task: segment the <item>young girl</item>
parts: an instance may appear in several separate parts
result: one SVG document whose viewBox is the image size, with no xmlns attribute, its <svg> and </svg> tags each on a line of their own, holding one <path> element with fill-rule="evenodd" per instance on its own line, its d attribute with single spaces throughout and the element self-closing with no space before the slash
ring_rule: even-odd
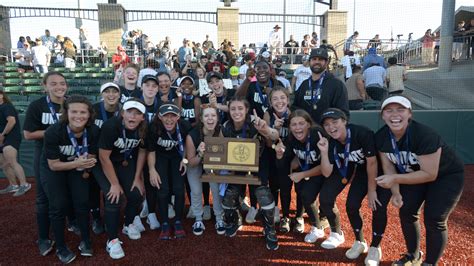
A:
<svg viewBox="0 0 474 266">
<path fill-rule="evenodd" d="M 74 260 L 76 256 L 66 245 L 64 237 L 65 217 L 69 207 L 68 202 L 71 198 L 81 234 L 81 241 L 79 248 L 82 256 L 92 256 L 93 252 L 89 236 L 89 170 L 96 165 L 97 145 L 99 137 L 99 128 L 93 124 L 93 110 L 92 105 L 85 96 L 72 96 L 65 101 L 60 122 L 49 127 L 44 134 L 44 153 L 41 162 L 41 175 L 46 177 L 49 196 L 51 225 L 54 233 L 57 249 L 56 253 L 61 262 L 67 264 Z"/>
<path fill-rule="evenodd" d="M 206 107 L 202 110 L 200 122 L 197 127 L 191 130 L 186 139 L 186 151 L 189 162 L 188 166 L 187 175 L 191 188 L 191 209 L 196 220 L 192 227 L 194 235 L 201 235 L 205 229 L 205 227 L 202 221 L 203 219 L 204 209 L 202 201 L 203 185 L 200 179 L 203 172 L 202 158 L 203 158 L 206 147 L 204 140 L 204 137 L 208 136 L 217 137 L 222 136 L 221 131 L 221 127 L 219 123 L 218 114 L 216 109 L 211 107 Z M 215 183 L 209 183 L 213 197 L 213 209 L 216 219 L 215 227 L 217 234 L 222 235 L 225 233 L 225 226 L 223 220 L 222 198 L 219 194 L 219 184 Z"/>
<path fill-rule="evenodd" d="M 400 216 L 402 231 L 406 242 L 407 252 L 392 265 L 421 264 L 436 265 L 444 252 L 448 240 L 447 220 L 460 198 L 464 183 L 464 165 L 451 148 L 444 143 L 436 132 L 430 128 L 413 120 L 411 102 L 403 96 L 391 96 L 382 103 L 382 118 L 386 124 L 375 134 L 376 146 L 380 156 L 384 175 L 377 177 L 377 184 L 385 188 L 391 188 L 393 195 L 392 203 L 400 209 Z M 424 222 L 426 230 L 426 255 L 424 262 L 420 248 L 420 238 L 419 211 L 423 203 L 424 217 Z"/>
<path fill-rule="evenodd" d="M 183 76 L 179 81 L 179 90 L 182 94 L 182 109 L 181 115 L 182 119 L 188 121 L 194 128 L 198 124 L 200 115 L 199 112 L 201 103 L 200 98 L 194 95 L 194 87 L 195 83 L 193 78 L 189 76 Z"/>
<path fill-rule="evenodd" d="M 176 89 L 171 87 L 171 79 L 170 75 L 166 72 L 159 72 L 157 75 L 158 82 L 159 86 L 159 98 L 162 104 L 163 103 L 170 103 L 177 105 L 180 109 L 182 105 L 182 94 L 178 92 L 176 92 Z"/>
<path fill-rule="evenodd" d="M 217 109 L 220 123 L 221 125 L 225 123 L 228 119 L 228 100 L 232 97 L 228 97 L 227 92 L 224 86 L 223 79 L 222 75 L 217 72 L 210 72 L 207 77 L 207 81 L 211 92 L 208 94 L 201 96 L 201 101 L 203 105 L 207 105 L 216 109 Z"/>
<path fill-rule="evenodd" d="M 140 89 L 137 85 L 137 82 L 139 70 L 137 66 L 134 64 L 128 64 L 123 70 L 122 77 L 123 75 L 124 84 L 121 88 L 121 97 L 120 101 L 122 104 L 129 99 L 134 97 L 136 98 L 140 97 Z"/>
<path fill-rule="evenodd" d="M 191 128 L 188 122 L 179 120 L 181 111 L 175 104 L 164 104 L 159 108 L 159 112 L 150 126 L 149 134 L 147 138 L 148 160 L 148 164 L 150 179 L 150 184 L 158 189 L 157 194 L 157 198 L 159 213 L 161 217 L 161 230 L 160 239 L 167 240 L 172 238 L 168 213 L 168 204 L 171 193 L 175 196 L 175 209 L 174 234 L 175 238 L 181 238 L 185 237 L 185 232 L 182 223 L 184 204 L 184 178 L 188 161 L 185 155 L 185 140 L 187 135 Z M 170 191 L 170 182 L 172 179 L 172 191 Z"/>
<path fill-rule="evenodd" d="M 338 234 L 342 233 L 339 222 L 339 213 L 335 205 L 336 197 L 350 181 L 351 184 L 346 203 L 346 209 L 356 240 L 350 249 L 345 254 L 350 259 L 356 259 L 363 253 L 370 251 L 364 262 L 368 265 L 378 265 L 382 256 L 380 245 L 387 221 L 387 205 L 391 196 L 390 190 L 381 187 L 376 185 L 377 169 L 377 161 L 375 148 L 374 133 L 365 127 L 348 123 L 345 113 L 336 108 L 329 108 L 322 115 L 321 122 L 325 130 L 331 138 L 329 142 L 325 137 L 321 137 L 318 146 L 321 151 L 321 163 L 323 175 L 328 178 L 321 192 L 320 199 L 321 208 L 327 216 L 330 224 L 333 237 L 323 242 L 323 248 L 334 248 L 343 243 L 336 241 L 341 238 Z M 371 245 L 369 250 L 365 241 L 362 228 L 363 222 L 359 211 L 362 201 L 367 194 L 368 203 L 372 211 L 372 226 L 373 236 Z"/>
<path fill-rule="evenodd" d="M 264 144 L 262 138 L 270 138 L 274 140 L 278 139 L 279 134 L 277 130 L 269 128 L 264 120 L 258 117 L 254 109 L 253 124 L 249 115 L 250 105 L 244 98 L 233 98 L 229 103 L 229 119 L 223 126 L 223 136 L 233 138 L 260 138 L 262 149 Z M 263 152 L 259 158 L 259 169 L 258 176 L 262 184 L 255 188 L 255 195 L 260 206 L 260 211 L 262 214 L 264 226 L 264 232 L 267 250 L 277 250 L 279 246 L 274 224 L 275 201 L 268 185 L 269 177 L 269 160 L 267 153 Z M 234 237 L 242 225 L 240 214 L 237 209 L 240 207 L 240 201 L 241 191 L 245 189 L 246 185 L 228 184 L 222 201 L 222 205 L 224 209 L 224 217 L 226 225 L 226 229 L 225 234 L 230 237 Z"/>
<path fill-rule="evenodd" d="M 320 151 L 317 145 L 320 138 L 319 136 L 323 131 L 311 118 L 307 112 L 301 109 L 297 109 L 291 113 L 288 119 L 290 132 L 286 145 L 281 140 L 276 146 L 276 157 L 282 164 L 291 165 L 291 161 L 296 157 L 299 164 L 299 171 L 294 171 L 289 175 L 290 179 L 294 182 L 297 195 L 301 195 L 303 205 L 309 217 L 311 228 L 310 232 L 304 238 L 305 242 L 314 243 L 320 238 L 324 237 L 325 234 L 319 218 L 316 200 L 317 197 L 323 187 L 325 179 L 322 175 L 320 163 Z"/>
<path fill-rule="evenodd" d="M 24 170 L 17 160 L 17 156 L 21 141 L 21 135 L 18 114 L 7 95 L 2 91 L 0 91 L 0 164 L 3 171 L 8 179 L 10 184 L 7 188 L 0 191 L 0 195 L 5 193 L 14 192 L 13 196 L 19 196 L 23 195 L 31 189 L 31 184 L 27 183 L 26 180 Z M 21 183 L 17 186 L 16 177 L 19 181 Z"/>
<path fill-rule="evenodd" d="M 145 162 L 146 152 L 143 143 L 145 138 L 147 126 L 145 120 L 145 105 L 137 99 L 133 98 L 124 103 L 119 117 L 113 117 L 107 120 L 102 127 L 99 143 L 99 151 L 100 167 L 94 169 L 93 174 L 106 197 L 105 206 L 105 223 L 107 230 L 107 239 L 106 249 L 112 259 L 118 259 L 125 256 L 118 235 L 118 231 L 120 216 L 121 196 L 125 195 L 127 202 L 125 210 L 124 226 L 122 232 L 127 235 L 130 239 L 135 240 L 141 238 L 140 232 L 134 224 L 134 217 L 139 213 L 139 209 L 144 191 L 144 186 L 142 178 L 142 169 Z"/>
<path fill-rule="evenodd" d="M 47 93 L 47 95 L 33 102 L 28 106 L 23 127 L 24 138 L 27 140 L 35 140 L 34 165 L 34 169 L 36 180 L 36 214 L 38 230 L 38 245 L 41 256 L 45 256 L 53 249 L 54 241 L 49 239 L 50 222 L 49 215 L 49 202 L 45 176 L 40 176 L 40 158 L 43 151 L 43 144 L 44 132 L 49 126 L 59 122 L 59 112 L 63 104 L 67 90 L 67 83 L 65 78 L 61 73 L 52 71 L 45 74 L 42 83 Z"/>
</svg>

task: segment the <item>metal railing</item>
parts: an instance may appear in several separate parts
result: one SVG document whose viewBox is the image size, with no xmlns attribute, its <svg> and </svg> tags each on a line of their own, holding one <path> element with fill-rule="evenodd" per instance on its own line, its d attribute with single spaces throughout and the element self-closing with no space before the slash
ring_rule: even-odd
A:
<svg viewBox="0 0 474 266">
<path fill-rule="evenodd" d="M 417 90 L 409 87 L 405 85 L 405 90 L 411 92 L 407 94 L 409 94 L 413 93 L 418 96 L 412 96 L 412 101 L 417 105 L 425 109 L 428 109 L 433 110 L 434 104 L 434 98 L 430 95 Z M 418 98 L 421 96 L 421 98 L 424 98 L 428 100 L 426 101 L 424 101 Z"/>
</svg>

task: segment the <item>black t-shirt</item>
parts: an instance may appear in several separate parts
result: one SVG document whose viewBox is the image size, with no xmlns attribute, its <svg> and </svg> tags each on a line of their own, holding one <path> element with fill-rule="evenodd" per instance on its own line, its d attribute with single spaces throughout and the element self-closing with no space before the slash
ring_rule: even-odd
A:
<svg viewBox="0 0 474 266">
<path fill-rule="evenodd" d="M 21 135 L 19 122 L 18 113 L 15 109 L 13 105 L 9 103 L 2 103 L 4 104 L 0 104 L 0 134 L 4 130 L 7 124 L 7 118 L 11 116 L 14 117 L 16 122 L 13 128 L 8 134 L 7 137 L 10 138 L 15 139 L 19 141 L 21 140 Z"/>
<path fill-rule="evenodd" d="M 437 133 L 432 129 L 415 121 L 411 121 L 407 130 L 409 136 L 407 141 L 407 132 L 397 143 L 400 154 L 402 167 L 405 167 L 406 172 L 412 172 L 420 170 L 418 156 L 431 154 L 436 152 L 438 148 L 442 148 L 438 173 L 438 177 L 443 177 L 448 174 L 462 172 L 464 168 L 462 161 L 457 156 L 454 151 L 448 146 L 445 143 Z M 394 165 L 398 173 L 400 173 L 397 167 L 397 162 L 396 155 L 392 147 L 391 140 L 389 133 L 389 128 L 386 124 L 375 134 L 376 147 L 378 151 L 383 153 Z"/>
<path fill-rule="evenodd" d="M 351 140 L 349 152 L 349 160 L 346 178 L 350 178 L 353 174 L 354 169 L 357 164 L 357 170 L 356 175 L 367 176 L 366 163 L 366 158 L 376 156 L 374 133 L 366 127 L 352 124 L 348 124 L 347 127 L 350 131 L 351 135 Z M 334 153 L 334 148 L 336 148 L 336 152 L 338 155 L 341 166 L 344 166 L 344 155 L 345 145 L 334 139 L 330 139 L 328 152 L 329 160 L 334 166 L 333 170 L 333 174 L 341 175 L 335 162 Z"/>
<path fill-rule="evenodd" d="M 191 124 L 195 122 L 196 121 L 195 106 L 195 102 L 196 96 L 192 95 L 184 95 L 183 93 L 182 103 L 181 118 L 187 121 Z"/>
<path fill-rule="evenodd" d="M 167 158 L 176 157 L 182 157 L 179 151 L 179 144 L 177 132 L 176 130 L 174 133 L 168 133 L 164 127 L 160 124 L 153 123 L 150 127 L 146 141 L 147 150 L 152 152 L 156 152 L 156 157 L 161 156 L 166 156 Z M 187 121 L 179 120 L 178 124 L 183 143 L 183 148 L 185 148 L 185 143 L 186 137 L 191 129 L 190 125 Z M 158 131 L 158 126 L 160 127 Z"/>
<path fill-rule="evenodd" d="M 326 72 L 321 88 L 321 98 L 316 103 L 317 108 L 314 110 L 312 99 L 312 90 L 314 95 L 316 95 L 316 85 L 320 80 L 311 82 L 311 77 L 301 83 L 300 87 L 295 93 L 294 102 L 291 108 L 298 109 L 302 109 L 308 112 L 316 123 L 319 123 L 322 113 L 329 108 L 338 108 L 345 112 L 349 118 L 348 94 L 346 86 L 342 81 L 336 78 L 330 73 Z M 313 91 L 308 83 L 312 83 Z"/>
<path fill-rule="evenodd" d="M 229 94 L 229 92 L 234 91 L 236 90 L 227 90 L 224 96 L 216 97 L 217 99 L 217 103 L 225 105 L 228 105 L 228 101 L 232 98 L 231 97 Z M 222 126 L 229 118 L 228 113 L 221 110 L 216 110 L 218 111 L 219 121 Z M 203 104 L 209 104 L 209 94 L 206 94 L 200 97 L 202 105 Z"/>
<path fill-rule="evenodd" d="M 118 110 L 115 112 L 111 112 L 107 111 L 104 107 L 104 103 L 101 101 L 102 102 L 95 103 L 93 106 L 93 107 L 95 114 L 94 124 L 101 128 L 104 122 L 105 122 L 112 117 L 120 115 L 119 114 L 119 110 Z M 105 114 L 105 119 L 104 116 L 104 112 Z M 102 111 L 103 109 L 103 113 Z"/>
<path fill-rule="evenodd" d="M 154 103 L 150 105 L 145 104 L 146 110 L 146 115 L 145 113 L 146 120 L 149 126 L 151 124 L 158 110 L 161 105 L 161 102 L 158 97 L 155 97 Z"/>
<path fill-rule="evenodd" d="M 144 140 L 140 139 L 138 132 L 138 129 L 132 130 L 125 129 L 125 128 L 122 124 L 122 119 L 119 117 L 112 117 L 104 123 L 101 129 L 100 139 L 98 145 L 100 149 L 108 150 L 112 151 L 110 158 L 112 162 L 120 162 L 125 160 L 136 160 L 138 155 L 138 148 L 144 148 Z M 123 133 L 124 128 L 125 130 L 125 138 L 124 140 Z"/>
<path fill-rule="evenodd" d="M 235 129 L 233 124 L 230 120 L 225 123 L 224 124 L 222 128 L 222 133 L 224 137 L 235 138 L 248 138 L 246 139 L 256 138 L 260 135 L 259 134 L 257 130 L 252 123 L 248 122 L 246 122 L 244 127 L 238 130 Z"/>
<path fill-rule="evenodd" d="M 316 144 L 319 142 L 319 138 L 318 131 L 325 137 L 325 134 L 323 130 L 319 128 L 311 128 L 310 131 L 308 157 L 306 154 L 307 147 L 306 146 L 306 139 L 303 143 L 291 136 L 288 139 L 284 157 L 287 161 L 291 161 L 294 155 L 298 158 L 300 166 L 302 170 L 308 170 L 315 167 L 319 165 L 321 160 L 320 151 Z M 306 164 L 307 169 L 303 169 Z M 307 162 L 305 163 L 305 157 Z"/>
<path fill-rule="evenodd" d="M 44 137 L 44 152 L 46 159 L 53 160 L 59 159 L 61 162 L 65 162 L 72 161 L 77 157 L 75 149 L 69 137 L 67 130 L 67 124 L 63 122 L 53 125 L 46 130 Z M 90 127 L 86 127 L 87 133 L 87 144 L 88 154 L 98 155 L 98 149 L 97 145 L 99 140 L 99 134 L 100 129 L 95 125 L 91 125 Z M 75 138 L 80 150 L 81 150 L 83 154 L 83 137 L 78 137 L 80 138 Z"/>
<path fill-rule="evenodd" d="M 284 141 L 286 140 L 289 134 L 289 126 L 288 115 L 285 116 L 284 122 L 282 126 L 279 131 L 279 135 L 281 140 Z M 273 108 L 270 108 L 266 111 L 269 115 L 270 119 L 270 123 L 268 126 L 272 128 L 274 128 L 275 116 L 274 118 L 275 111 L 274 113 Z"/>
<path fill-rule="evenodd" d="M 270 100 L 267 95 L 265 91 L 266 91 L 266 87 L 262 86 L 255 81 L 250 83 L 248 88 L 247 95 L 247 99 L 250 104 L 250 112 L 253 113 L 253 109 L 255 109 L 259 117 L 262 118 L 265 112 L 270 106 Z M 267 87 L 272 88 L 277 85 L 283 86 L 280 81 L 276 81 L 271 78 Z"/>
<path fill-rule="evenodd" d="M 120 103 L 122 103 L 122 104 L 131 98 L 140 98 L 142 94 L 142 92 L 139 87 L 135 87 L 135 89 L 131 91 L 126 89 L 124 86 L 120 86 L 120 90 L 121 94 Z"/>
<path fill-rule="evenodd" d="M 199 128 L 198 127 L 194 127 L 189 133 L 189 137 L 190 136 L 193 142 L 194 146 L 196 149 L 203 140 L 203 138 L 201 138 L 201 133 Z M 197 151 L 196 152 L 197 154 Z"/>
<path fill-rule="evenodd" d="M 41 130 L 46 130 L 50 125 L 55 124 L 55 120 L 54 120 L 47 103 L 46 96 L 36 100 L 29 104 L 24 121 L 23 130 L 30 132 Z M 54 109 L 56 113 L 56 116 L 59 120 L 61 105 L 51 102 Z M 43 140 L 37 140 L 37 143 L 42 143 Z"/>
<path fill-rule="evenodd" d="M 160 100 L 159 104 L 160 106 L 163 104 L 169 103 L 173 103 L 177 105 L 177 101 L 178 97 L 176 90 L 177 90 L 177 87 L 172 87 L 174 86 L 170 87 L 167 99 L 165 100 L 164 100 L 161 98 L 162 96 L 161 92 L 158 92 L 158 99 Z"/>
</svg>

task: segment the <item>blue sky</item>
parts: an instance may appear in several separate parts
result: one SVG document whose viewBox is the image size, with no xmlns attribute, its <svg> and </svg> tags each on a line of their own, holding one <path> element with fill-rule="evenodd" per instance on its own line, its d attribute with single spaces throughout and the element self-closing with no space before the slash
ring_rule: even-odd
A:
<svg viewBox="0 0 474 266">
<path fill-rule="evenodd" d="M 359 31 L 361 39 L 368 39 L 379 33 L 382 39 L 389 39 L 392 28 L 394 37 L 398 34 L 404 34 L 405 39 L 409 32 L 414 32 L 414 38 L 421 37 L 427 28 L 437 28 L 441 22 L 442 0 L 425 0 L 421 1 L 405 0 L 339 0 L 339 9 L 348 11 L 348 34 L 352 34 L 355 2 L 355 29 Z M 210 24 L 204 23 L 173 21 L 148 21 L 146 22 L 133 22 L 128 25 L 129 29 L 139 28 L 149 35 L 154 43 L 157 43 L 166 36 L 170 36 L 174 46 L 178 47 L 184 37 L 200 42 L 204 41 L 204 36 L 208 33 L 213 40 L 217 40 L 217 26 Z M 70 37 L 74 40 L 78 41 L 78 32 L 74 19 L 38 18 L 11 19 L 12 45 L 16 46 L 19 35 L 35 37 L 44 34 L 44 29 L 48 28 L 54 36 L 59 34 Z M 217 0 L 187 0 L 171 1 L 149 0 L 117 0 L 126 9 L 140 10 L 201 11 L 216 11 L 216 8 L 224 4 Z M 82 8 L 97 9 L 97 3 L 107 3 L 107 0 L 68 0 L 64 1 L 52 0 L 33 1 L 29 0 L 1 0 L 2 5 L 9 6 L 64 7 L 77 8 L 79 3 Z M 284 0 L 238 0 L 233 6 L 238 7 L 241 12 L 264 13 L 283 13 Z M 258 24 L 240 25 L 240 43 L 259 42 L 265 42 L 271 30 L 275 23 L 262 23 Z M 312 0 L 286 0 L 287 14 L 313 14 L 312 5 Z M 286 40 L 290 34 L 294 34 L 296 40 L 301 41 L 303 35 L 312 32 L 313 26 L 293 24 L 287 24 L 286 31 Z M 97 22 L 84 20 L 83 24 L 88 30 L 91 42 L 96 47 L 99 43 L 99 36 Z M 474 5 L 473 0 L 456 0 L 456 9 L 463 5 Z M 323 14 L 327 9 L 326 5 L 316 4 L 316 14 Z"/>
</svg>

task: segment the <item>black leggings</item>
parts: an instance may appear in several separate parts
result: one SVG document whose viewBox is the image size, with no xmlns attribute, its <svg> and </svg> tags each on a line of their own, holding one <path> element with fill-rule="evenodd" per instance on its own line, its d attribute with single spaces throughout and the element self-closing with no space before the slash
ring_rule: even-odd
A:
<svg viewBox="0 0 474 266">
<path fill-rule="evenodd" d="M 65 248 L 64 234 L 65 224 L 65 219 L 66 215 L 70 209 L 72 198 L 72 202 L 76 216 L 77 224 L 81 232 L 81 237 L 83 241 L 89 241 L 89 180 L 82 177 L 83 173 L 75 170 L 63 171 L 54 171 L 50 170 L 45 159 L 41 164 L 41 175 L 47 177 L 47 185 L 49 193 L 49 204 L 50 208 L 49 213 L 50 219 L 56 242 L 57 249 Z"/>
<path fill-rule="evenodd" d="M 156 206 L 157 200 L 157 189 L 150 184 L 149 175 L 149 169 L 146 163 L 143 168 L 143 174 L 145 189 L 146 193 L 145 195 L 149 213 L 156 213 L 157 211 Z"/>
<path fill-rule="evenodd" d="M 360 241 L 364 241 L 363 226 L 363 221 L 360 212 L 361 205 L 363 200 L 367 194 L 368 188 L 368 181 L 366 176 L 356 176 L 352 181 L 349 190 L 346 202 L 346 211 L 354 233 L 356 240 Z M 376 190 L 378 199 L 382 205 L 377 205 L 376 211 L 372 211 L 372 236 L 371 247 L 378 247 L 384 234 L 387 223 L 387 206 L 391 197 L 391 193 L 390 189 L 385 189 L 377 185 Z"/>
<path fill-rule="evenodd" d="M 334 232 L 341 233 L 340 218 L 339 211 L 335 202 L 337 197 L 341 192 L 346 185 L 341 182 L 342 178 L 339 176 L 334 174 L 329 177 L 325 178 L 324 185 L 321 190 L 319 198 L 320 207 L 322 212 L 323 212 L 327 218 L 331 228 L 331 231 Z"/>
<path fill-rule="evenodd" d="M 181 221 L 183 217 L 184 204 L 185 196 L 184 198 L 185 188 L 185 177 L 179 171 L 181 158 L 177 157 L 171 157 L 161 156 L 156 152 L 156 160 L 155 167 L 161 179 L 160 187 L 157 191 L 157 198 L 154 199 L 158 204 L 159 215 L 162 223 L 169 223 L 168 210 L 168 205 L 171 195 L 175 196 L 174 208 L 176 213 L 175 220 L 177 221 Z M 172 187 L 170 190 L 170 181 L 172 181 Z"/>
<path fill-rule="evenodd" d="M 140 206 L 142 202 L 143 198 L 137 188 L 131 189 L 134 179 L 136 167 L 136 160 L 129 160 L 127 167 L 122 166 L 121 162 L 114 162 L 114 168 L 120 185 L 126 198 L 125 216 L 124 223 L 127 226 L 133 222 L 135 216 L 138 215 Z M 93 173 L 96 180 L 105 196 L 105 223 L 107 230 L 107 235 L 109 240 L 112 240 L 118 237 L 118 231 L 120 216 L 120 209 L 123 198 L 121 198 L 119 203 L 112 203 L 106 196 L 110 189 L 111 185 L 107 178 L 103 172 L 101 166 L 97 165 L 93 170 Z"/>
<path fill-rule="evenodd" d="M 276 174 L 278 178 L 278 182 L 279 186 L 282 215 L 287 218 L 289 217 L 290 208 L 291 200 L 291 193 L 294 182 L 289 178 L 290 168 L 290 164 L 276 163 L 275 170 L 276 168 Z M 303 217 L 304 210 L 300 194 L 298 192 L 297 196 L 296 217 Z"/>
<path fill-rule="evenodd" d="M 36 183 L 36 197 L 35 201 L 36 205 L 36 212 L 38 231 L 39 239 L 44 240 L 49 239 L 50 224 L 49 213 L 49 204 L 47 186 L 47 182 L 46 178 L 41 178 L 40 171 L 40 158 L 43 151 L 43 143 L 38 141 L 35 143 L 34 160 L 34 171 Z"/>
<path fill-rule="evenodd" d="M 100 188 L 95 178 L 91 175 L 89 179 L 89 206 L 92 216 L 93 219 L 99 219 L 101 218 L 100 213 Z"/>
<path fill-rule="evenodd" d="M 463 189 L 464 181 L 464 173 L 460 172 L 440 177 L 439 175 L 434 182 L 414 185 L 400 185 L 400 191 L 403 201 L 403 205 L 400 209 L 399 213 L 403 232 L 408 252 L 416 257 L 418 256 L 420 247 L 420 234 L 419 213 L 424 202 L 424 222 L 426 230 L 426 257 L 425 262 L 433 265 L 437 264 L 444 251 L 448 240 L 447 221 L 451 212 L 455 207 L 459 200 Z"/>
<path fill-rule="evenodd" d="M 318 195 L 322 189 L 325 181 L 323 176 L 314 176 L 306 180 L 304 179 L 297 183 L 295 185 L 297 195 L 301 195 L 301 199 L 304 207 L 309 217 L 310 223 L 313 226 L 320 228 L 321 226 L 319 217 L 318 212 L 318 205 L 316 200 Z"/>
</svg>

